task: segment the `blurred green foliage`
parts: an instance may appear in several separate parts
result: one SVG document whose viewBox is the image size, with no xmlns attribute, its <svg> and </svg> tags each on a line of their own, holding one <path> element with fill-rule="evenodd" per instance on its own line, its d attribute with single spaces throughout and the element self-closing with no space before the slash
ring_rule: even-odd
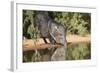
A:
<svg viewBox="0 0 100 73">
<path fill-rule="evenodd" d="M 67 30 L 67 34 L 76 34 L 84 36 L 85 35 L 90 33 L 90 26 L 91 22 L 90 24 L 91 20 L 90 15 L 92 14 L 88 13 L 84 13 L 72 12 L 58 12 L 56 13 L 55 11 L 54 16 L 55 18 L 54 19 L 58 22 L 64 25 Z"/>
<path fill-rule="evenodd" d="M 90 34 L 91 26 L 91 13 L 87 13 L 73 12 L 53 12 L 47 11 L 49 12 L 45 11 L 44 12 L 48 13 L 49 16 L 56 21 L 62 25 L 64 25 L 65 29 L 67 30 L 66 33 L 69 34 L 76 34 L 84 36 L 84 35 L 89 34 Z M 36 37 L 36 33 L 37 35 L 39 31 L 36 29 L 35 29 L 33 25 L 34 25 L 34 20 L 35 12 L 37 11 L 27 10 L 23 10 L 23 26 L 25 29 L 24 28 L 23 33 L 25 33 L 30 34 L 31 38 L 32 38 Z"/>
<path fill-rule="evenodd" d="M 86 59 L 90 59 L 91 57 L 91 48 L 90 50 L 91 46 L 90 48 L 90 43 L 79 43 L 77 44 L 72 44 L 68 45 L 68 48 L 66 50 L 66 60 L 77 60 Z"/>
<path fill-rule="evenodd" d="M 88 34 L 91 34 L 91 13 L 75 12 L 59 12 L 43 11 L 46 13 L 54 20 L 56 21 L 65 27 L 67 35 L 70 34 L 75 34 L 79 35 L 84 36 Z M 69 44 L 68 46 L 66 52 L 67 50 L 66 56 L 66 60 L 71 60 L 86 59 L 90 59 L 91 55 L 90 46 L 90 44 L 86 44 L 80 43 L 78 44 L 71 45 Z M 40 37 L 39 32 L 37 28 L 38 27 L 34 27 L 34 20 L 35 12 L 37 11 L 29 10 L 23 10 L 23 35 L 24 35 L 34 40 L 34 38 L 37 42 L 38 40 L 36 39 Z M 32 62 L 39 61 L 40 61 L 41 56 L 40 55 L 38 52 L 34 51 L 33 52 L 29 53 L 31 52 L 27 52 L 23 54 L 23 61 L 25 62 L 29 62 L 34 61 Z"/>
</svg>

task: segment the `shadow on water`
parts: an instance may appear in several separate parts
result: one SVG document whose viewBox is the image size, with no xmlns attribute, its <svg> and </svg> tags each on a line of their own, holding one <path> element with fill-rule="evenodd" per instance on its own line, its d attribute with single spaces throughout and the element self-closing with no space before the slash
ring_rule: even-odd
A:
<svg viewBox="0 0 100 73">
<path fill-rule="evenodd" d="M 91 43 L 70 43 L 72 44 L 68 44 L 68 46 L 66 50 L 66 60 L 82 60 L 91 59 Z"/>
</svg>

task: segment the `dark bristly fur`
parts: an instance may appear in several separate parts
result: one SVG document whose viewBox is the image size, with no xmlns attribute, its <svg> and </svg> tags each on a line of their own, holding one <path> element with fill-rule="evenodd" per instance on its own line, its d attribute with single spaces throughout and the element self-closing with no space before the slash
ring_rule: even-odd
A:
<svg viewBox="0 0 100 73">
<path fill-rule="evenodd" d="M 35 22 L 34 26 L 36 27 L 37 25 L 39 32 L 40 30 L 40 34 L 43 39 L 45 43 L 48 43 L 46 40 L 47 37 L 53 45 L 54 44 L 58 43 L 64 45 L 66 48 L 66 34 L 64 33 L 66 33 L 64 28 L 63 25 L 61 25 L 50 18 L 47 12 L 43 11 L 37 11 L 35 17 L 35 19 L 34 24 Z M 53 53 L 50 54 L 53 54 L 56 49 L 56 48 L 53 49 L 49 51 Z"/>
</svg>

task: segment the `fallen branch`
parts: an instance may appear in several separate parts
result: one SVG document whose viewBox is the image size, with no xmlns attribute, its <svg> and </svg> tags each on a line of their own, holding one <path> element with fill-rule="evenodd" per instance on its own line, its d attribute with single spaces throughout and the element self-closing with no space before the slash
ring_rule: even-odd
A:
<svg viewBox="0 0 100 73">
<path fill-rule="evenodd" d="M 49 44 L 44 44 L 32 45 L 28 44 L 30 45 L 24 45 L 23 51 L 35 50 L 38 49 L 36 50 L 40 49 L 43 49 L 56 47 L 57 48 L 62 46 L 63 45 L 55 44 L 55 45 L 48 43 Z"/>
<path fill-rule="evenodd" d="M 46 45 L 42 38 L 41 38 L 37 39 L 37 40 L 38 41 L 30 39 L 23 40 L 23 51 L 27 51 L 31 50 L 42 49 L 56 47 L 54 48 L 62 47 L 62 45 L 58 44 L 52 45 L 54 44 L 50 44 L 50 42 L 47 38 L 46 40 L 48 41 L 48 45 L 47 43 Z M 91 40 L 90 35 L 84 37 L 76 35 L 70 35 L 66 37 L 67 41 L 67 43 L 75 43 L 86 42 L 90 42 Z"/>
<path fill-rule="evenodd" d="M 23 51 L 26 51 L 39 49 L 43 49 L 57 47 L 55 48 L 62 47 L 62 45 L 58 44 L 57 44 L 54 45 L 49 43 L 47 44 L 46 45 L 42 39 L 37 39 L 39 40 L 34 42 L 34 40 L 30 40 L 32 39 L 28 40 L 23 40 Z"/>
</svg>

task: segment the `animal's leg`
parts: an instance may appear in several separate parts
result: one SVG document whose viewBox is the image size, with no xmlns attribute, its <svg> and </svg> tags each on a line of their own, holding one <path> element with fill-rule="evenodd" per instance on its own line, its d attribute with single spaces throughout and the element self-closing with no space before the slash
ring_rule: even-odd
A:
<svg viewBox="0 0 100 73">
<path fill-rule="evenodd" d="M 51 37 L 49 37 L 49 40 L 52 45 L 55 45 L 56 43 L 56 41 Z M 52 47 L 54 48 L 50 49 L 50 55 L 52 56 L 55 51 L 57 48 Z"/>
<path fill-rule="evenodd" d="M 43 37 L 44 42 L 47 44 L 48 43 L 46 39 L 46 38 Z"/>
</svg>

